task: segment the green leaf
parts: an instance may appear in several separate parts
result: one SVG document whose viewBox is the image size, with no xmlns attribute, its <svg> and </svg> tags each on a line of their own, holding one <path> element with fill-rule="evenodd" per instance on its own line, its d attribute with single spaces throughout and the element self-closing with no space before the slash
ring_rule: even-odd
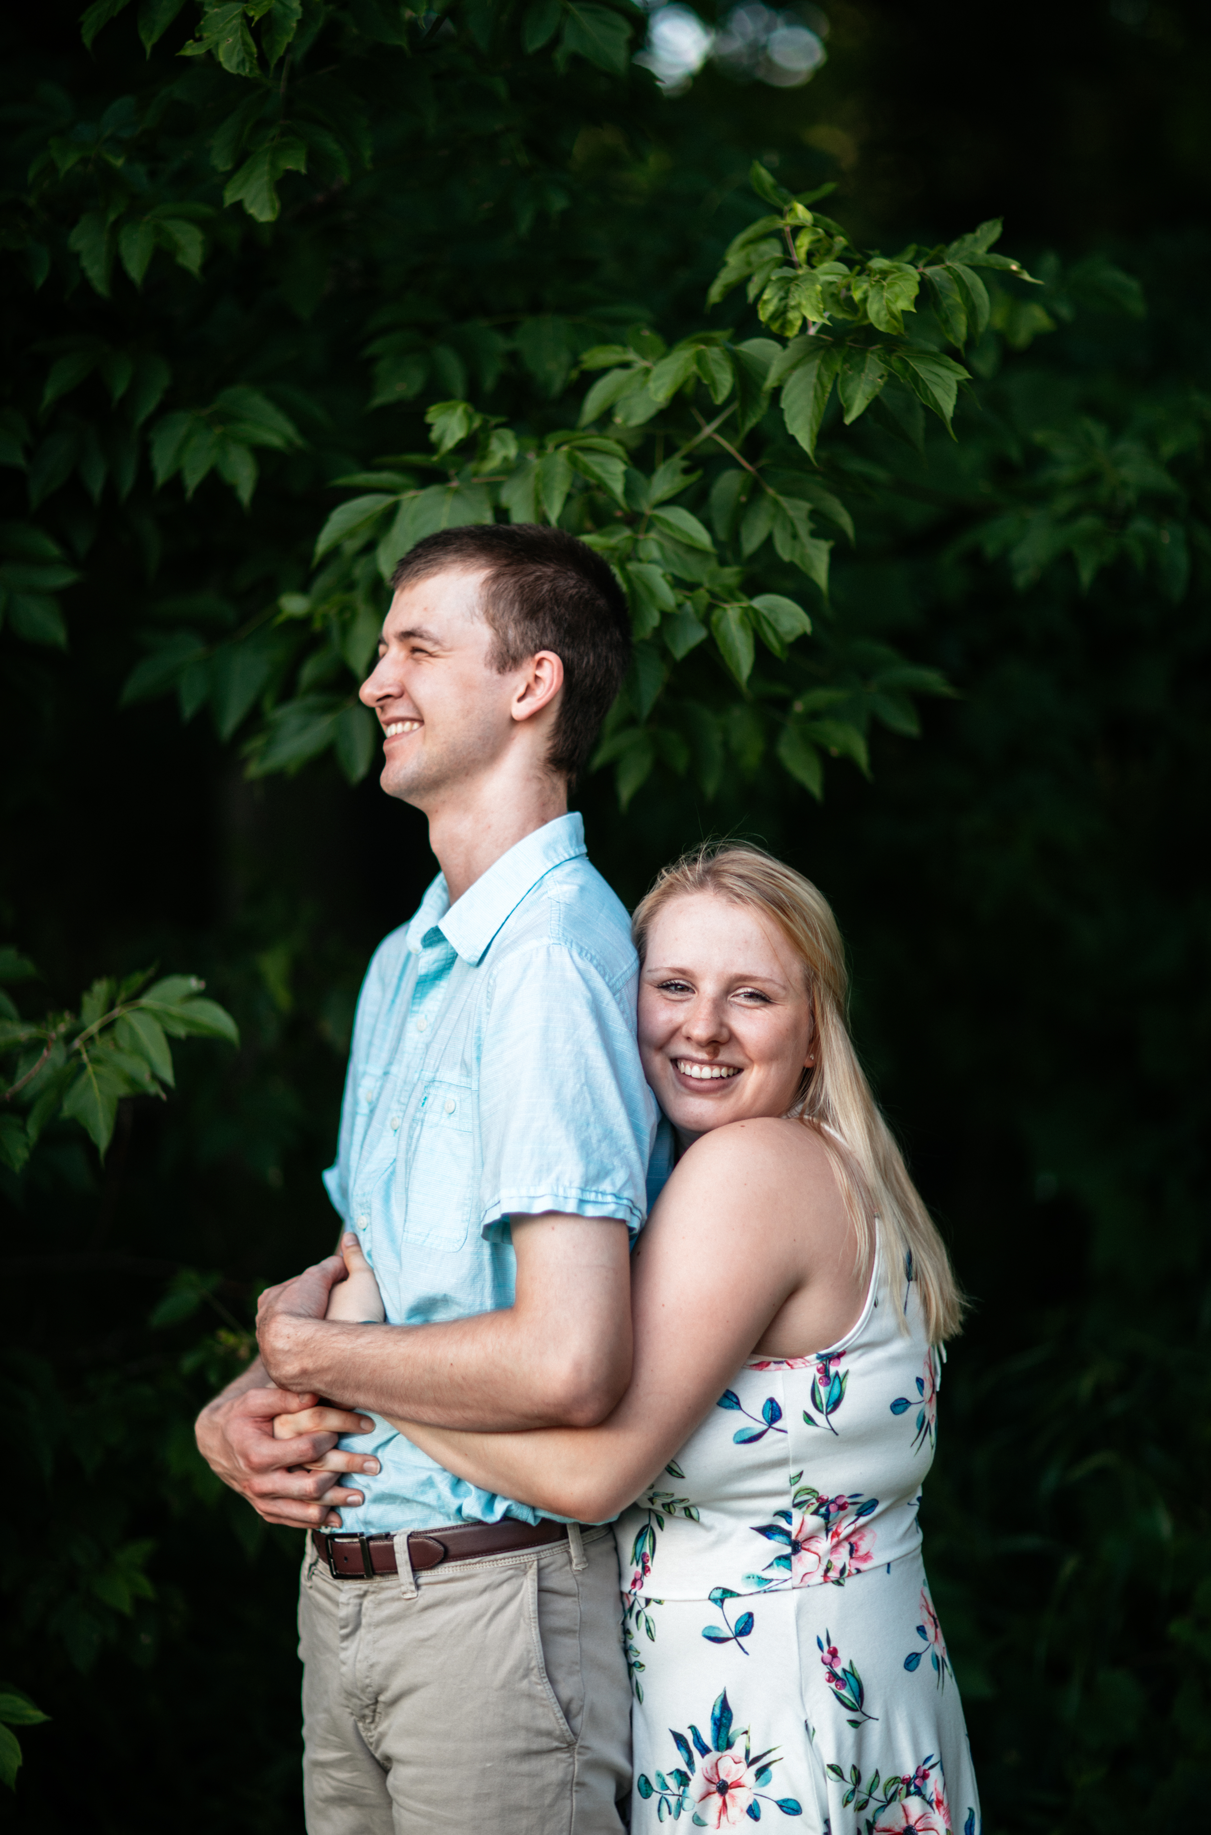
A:
<svg viewBox="0 0 1211 1835">
<path fill-rule="evenodd" d="M 371 767 L 380 734 L 379 724 L 361 703 L 354 703 L 345 707 L 338 717 L 335 746 L 338 762 L 350 784 L 355 785 L 363 779 Z"/>
<path fill-rule="evenodd" d="M 241 202 L 249 215 L 259 222 L 271 222 L 279 216 L 280 204 L 275 184 L 287 170 L 306 172 L 307 148 L 301 140 L 288 138 L 267 145 L 253 154 L 227 183 L 222 197 L 226 206 Z"/>
<path fill-rule="evenodd" d="M 270 677 L 279 657 L 279 641 L 271 628 L 262 627 L 245 638 L 222 644 L 215 649 L 211 671 L 211 699 L 218 736 L 225 743 L 232 737 Z"/>
<path fill-rule="evenodd" d="M 158 405 L 171 378 L 171 371 L 167 362 L 157 354 L 145 353 L 138 357 L 135 364 L 132 382 L 126 398 L 126 405 L 133 427 L 139 428 Z"/>
<path fill-rule="evenodd" d="M 939 353 L 909 348 L 891 359 L 893 369 L 912 389 L 922 402 L 942 419 L 953 437 L 951 424 L 959 382 L 969 379 L 969 372 L 951 359 Z"/>
<path fill-rule="evenodd" d="M 80 25 L 81 34 L 85 47 L 90 50 L 95 39 L 102 27 L 124 10 L 130 0 L 94 0 L 94 4 L 90 5 L 81 16 Z"/>
<path fill-rule="evenodd" d="M 154 698 L 169 691 L 177 682 L 184 669 L 206 656 L 207 648 L 200 637 L 190 630 L 174 633 L 158 642 L 152 652 L 137 665 L 127 678 L 121 693 L 119 705 L 126 706 Z"/>
<path fill-rule="evenodd" d="M 564 451 L 558 450 L 544 455 L 537 464 L 537 488 L 539 501 L 551 525 L 557 524 L 571 486 L 573 471 L 568 455 Z"/>
<path fill-rule="evenodd" d="M 332 696 L 304 695 L 275 707 L 268 719 L 264 741 L 251 755 L 247 770 L 249 776 L 255 778 L 281 771 L 292 773 L 334 743 L 336 738 L 336 722 L 344 703 Z"/>
<path fill-rule="evenodd" d="M 458 399 L 433 404 L 425 413 L 425 420 L 439 458 L 469 437 L 482 423 L 483 417 L 474 410 L 470 403 Z"/>
<path fill-rule="evenodd" d="M 798 726 L 789 725 L 784 727 L 776 747 L 777 755 L 784 768 L 818 800 L 823 798 L 823 762 L 817 749 Z"/>
<path fill-rule="evenodd" d="M 178 264 L 195 278 L 199 278 L 206 247 L 205 237 L 196 224 L 183 218 L 165 216 L 155 218 L 154 229 L 157 239 L 174 257 Z"/>
<path fill-rule="evenodd" d="M 367 536 L 380 519 L 385 508 L 399 500 L 396 496 L 385 493 L 371 493 L 347 501 L 332 511 L 325 522 L 316 543 L 312 562 L 317 562 L 322 556 L 340 543 L 356 535 Z"/>
<path fill-rule="evenodd" d="M 624 479 L 625 475 L 625 465 L 623 460 L 608 454 L 589 451 L 579 448 L 567 448 L 567 456 L 573 467 L 592 482 L 598 484 L 620 505 L 625 505 Z"/>
<path fill-rule="evenodd" d="M 622 397 L 637 386 L 646 387 L 647 370 L 642 366 L 613 369 L 598 377 L 587 393 L 579 415 L 578 426 L 586 427 Z"/>
<path fill-rule="evenodd" d="M 138 32 L 147 56 L 182 10 L 185 0 L 142 0 L 138 17 Z"/>
<path fill-rule="evenodd" d="M 656 528 L 694 549 L 714 552 L 714 541 L 701 522 L 688 511 L 678 505 L 665 505 L 651 510 L 650 519 Z"/>
<path fill-rule="evenodd" d="M 536 494 L 537 478 L 537 462 L 529 459 L 524 460 L 500 488 L 501 502 L 509 512 L 511 523 L 535 523 L 538 518 Z"/>
<path fill-rule="evenodd" d="M 22 1755 L 19 1742 L 7 1727 L 0 1723 L 0 1779 L 10 1788 L 15 1788 L 18 1771 L 22 1763 Z M 105 0 L 99 0 L 99 4 L 103 4 Z"/>
<path fill-rule="evenodd" d="M 618 762 L 615 775 L 616 788 L 621 808 L 625 812 L 630 802 L 650 774 L 655 762 L 655 748 L 652 735 L 645 731 L 638 731 L 630 745 L 623 753 Z"/>
<path fill-rule="evenodd" d="M 172 1031 L 175 1036 L 186 1034 L 222 1039 L 235 1045 L 239 1045 L 239 1033 L 234 1019 L 221 1005 L 209 999 L 194 998 L 176 1004 L 158 1016 L 166 1031 Z"/>
<path fill-rule="evenodd" d="M 676 611 L 677 600 L 666 574 L 658 567 L 649 563 L 632 563 L 625 565 L 623 571 L 630 593 L 633 631 L 636 639 L 646 638 L 656 630 L 664 613 Z"/>
<path fill-rule="evenodd" d="M 19 1172 L 28 1159 L 31 1147 L 24 1121 L 14 1115 L 0 1112 L 0 1162 L 14 1172 Z"/>
<path fill-rule="evenodd" d="M 249 443 L 270 446 L 283 450 L 305 444 L 295 424 L 259 390 L 246 385 L 234 385 L 223 390 L 215 399 L 210 412 L 222 419 L 239 438 Z"/>
<path fill-rule="evenodd" d="M 565 52 L 577 54 L 611 74 L 620 75 L 625 71 L 629 60 L 630 27 L 619 14 L 605 7 L 582 0 L 566 0 L 566 18 L 561 43 Z"/>
<path fill-rule="evenodd" d="M 989 324 L 991 308 L 988 292 L 980 276 L 973 268 L 957 263 L 951 263 L 951 270 L 962 294 L 971 335 L 977 340 L 981 337 Z"/>
<path fill-rule="evenodd" d="M 63 650 L 68 648 L 68 635 L 62 615 L 54 599 L 41 595 L 15 592 L 9 595 L 7 614 L 14 633 L 25 641 Z"/>
<path fill-rule="evenodd" d="M 841 368 L 841 352 L 833 345 L 824 345 L 807 354 L 782 388 L 781 407 L 788 432 L 814 460 L 818 435 L 834 380 Z"/>
<path fill-rule="evenodd" d="M 101 212 L 91 211 L 81 217 L 68 239 L 68 247 L 78 255 L 85 274 L 95 291 L 104 298 L 109 298 L 111 272 L 114 250 L 114 238 L 106 218 Z"/>
<path fill-rule="evenodd" d="M 62 1113 L 67 1118 L 77 1120 L 93 1141 L 103 1159 L 111 1139 L 115 1123 L 118 1099 L 127 1092 L 124 1080 L 119 1078 L 94 1056 L 85 1055 L 85 1062 L 62 1099 Z"/>
<path fill-rule="evenodd" d="M 749 177 L 750 186 L 757 195 L 780 211 L 784 209 L 794 201 L 792 194 L 776 182 L 773 176 L 761 162 L 754 160 L 750 168 Z"/>
<path fill-rule="evenodd" d="M 784 656 L 788 645 L 801 635 L 810 634 L 812 627 L 810 617 L 796 602 L 781 594 L 759 594 L 751 602 L 758 615 L 757 629 L 769 648 L 777 655 Z"/>
<path fill-rule="evenodd" d="M 968 335 L 968 322 L 966 300 L 954 273 L 948 267 L 931 267 L 924 270 L 930 285 L 936 314 L 948 341 L 961 349 L 965 343 Z"/>
<path fill-rule="evenodd" d="M 262 44 L 269 68 L 273 69 L 295 37 L 302 17 L 302 0 L 274 0 L 264 17 L 261 30 Z M 397 36 L 390 42 L 407 43 L 406 30 L 400 21 L 396 28 Z"/>
<path fill-rule="evenodd" d="M 852 348 L 846 350 L 838 383 L 838 390 L 844 413 L 844 424 L 848 426 L 856 421 L 882 389 L 887 378 L 888 368 L 885 357 L 877 350 L 864 350 Z"/>
<path fill-rule="evenodd" d="M 11 946 L 0 946 L 0 983 L 15 983 L 38 978 L 38 971 L 32 961 Z"/>
<path fill-rule="evenodd" d="M 81 349 L 64 354 L 55 360 L 51 367 L 44 387 L 40 408 L 42 414 L 55 401 L 79 386 L 96 367 L 100 358 L 100 351 L 96 349 Z"/>
<path fill-rule="evenodd" d="M 529 56 L 546 44 L 555 33 L 562 15 L 560 0 L 534 0 L 523 16 L 521 35 L 523 51 Z"/>
<path fill-rule="evenodd" d="M 204 984 L 197 976 L 176 974 L 160 978 L 145 991 L 141 998 L 142 1003 L 173 1007 L 201 992 Z"/>
<path fill-rule="evenodd" d="M 722 656 L 730 671 L 742 688 L 746 685 L 754 663 L 755 651 L 753 636 L 745 608 L 738 605 L 717 606 L 711 616 L 711 629 Z"/>
<path fill-rule="evenodd" d="M 849 722 L 826 719 L 816 719 L 806 723 L 806 732 L 813 741 L 829 750 L 835 756 L 847 756 L 854 761 L 865 776 L 870 776 L 867 742 L 860 730 Z"/>
<path fill-rule="evenodd" d="M 660 627 L 660 634 L 675 659 L 679 661 L 708 637 L 708 632 L 689 604 L 683 604 L 676 612 L 663 618 Z"/>
<path fill-rule="evenodd" d="M 947 260 L 951 262 L 965 262 L 972 256 L 986 253 L 999 240 L 1002 233 L 1003 221 L 1000 217 L 984 221 L 976 230 L 958 238 L 949 245 L 946 251 Z"/>
<path fill-rule="evenodd" d="M 659 405 L 665 405 L 685 382 L 697 374 L 697 351 L 691 347 L 673 351 L 655 365 L 648 379 L 648 392 Z"/>
<path fill-rule="evenodd" d="M 136 1007 L 122 1016 L 115 1025 L 115 1035 L 122 1047 L 129 1052 L 141 1054 L 158 1080 L 172 1087 L 175 1081 L 171 1053 L 164 1031 L 155 1016 L 149 1011 Z"/>
</svg>

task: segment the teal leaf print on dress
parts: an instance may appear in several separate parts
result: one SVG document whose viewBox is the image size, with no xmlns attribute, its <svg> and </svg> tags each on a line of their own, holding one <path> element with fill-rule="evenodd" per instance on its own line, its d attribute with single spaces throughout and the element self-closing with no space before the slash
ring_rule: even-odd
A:
<svg viewBox="0 0 1211 1835">
<path fill-rule="evenodd" d="M 844 1400 L 849 1378 L 849 1371 L 841 1372 L 837 1369 L 845 1353 L 839 1352 L 816 1359 L 816 1368 L 809 1394 L 811 1409 L 822 1418 L 817 1421 L 807 1410 L 803 1411 L 804 1424 L 814 1427 L 825 1427 L 834 1434 L 839 1433 L 832 1417 L 838 1412 Z"/>
<path fill-rule="evenodd" d="M 765 1790 L 780 1759 L 776 1747 L 752 1753 L 749 1729 L 735 1730 L 732 1708 L 725 1689 L 716 1699 L 710 1717 L 710 1744 L 692 1722 L 688 1735 L 669 1729 L 681 1765 L 637 1776 L 636 1787 L 641 1800 L 655 1800 L 658 1821 L 677 1820 L 686 1813 L 692 1826 L 717 1830 L 736 1826 L 742 1816 L 760 1822 L 763 1805 L 771 1806 L 787 1817 L 802 1816 L 802 1805 L 793 1797 L 774 1797 Z"/>
<path fill-rule="evenodd" d="M 939 1620 L 927 1590 L 923 1588 L 921 1594 L 921 1609 L 924 1622 L 916 1627 L 918 1634 L 924 1642 L 925 1649 L 910 1652 L 904 1659 L 904 1668 L 910 1672 L 915 1672 L 928 1652 L 939 1690 L 944 1688 L 947 1678 L 953 1676 Z"/>
<path fill-rule="evenodd" d="M 877 1770 L 864 1782 L 856 1764 L 847 1775 L 839 1764 L 829 1763 L 827 1773 L 837 1781 L 848 1785 L 841 1802 L 865 1818 L 859 1825 L 861 1835 L 951 1835 L 952 1825 L 939 1763 L 931 1753 L 908 1775 L 889 1774 L 881 1778 Z M 974 1809 L 969 1811 L 963 1835 L 978 1835 Z"/>
<path fill-rule="evenodd" d="M 733 1436 L 733 1443 L 743 1445 L 759 1443 L 770 1431 L 786 1435 L 787 1429 L 778 1425 L 782 1418 L 782 1408 L 774 1396 L 768 1396 L 763 1403 L 760 1416 L 752 1415 L 743 1406 L 739 1398 L 733 1390 L 727 1389 L 717 1403 L 718 1408 L 742 1412 L 752 1425 L 737 1429 Z"/>
<path fill-rule="evenodd" d="M 918 1407 L 913 1444 L 914 1453 L 928 1444 L 932 1455 L 936 1442 L 937 1398 L 939 1377 L 936 1351 L 931 1346 L 926 1352 L 923 1374 L 915 1379 L 917 1397 L 915 1402 L 907 1397 L 898 1397 L 889 1405 L 892 1415 L 900 1416 L 906 1413 L 914 1406 Z"/>
<path fill-rule="evenodd" d="M 823 1639 L 816 1637 L 828 1685 L 836 1702 L 847 1714 L 847 1724 L 855 1730 L 865 1722 L 879 1719 L 864 1708 L 864 1687 L 855 1663 L 843 1663 L 837 1646 L 832 1643 L 830 1633 L 826 1630 Z"/>
<path fill-rule="evenodd" d="M 754 1616 L 751 1610 L 744 1610 L 733 1624 L 728 1618 L 726 1601 L 740 1597 L 733 1589 L 719 1586 L 712 1589 L 709 1595 L 710 1602 L 720 1611 L 725 1629 L 712 1625 L 703 1627 L 702 1637 L 716 1646 L 734 1642 L 739 1650 L 747 1656 L 748 1652 L 742 1640 L 750 1635 L 754 1626 Z"/>
</svg>

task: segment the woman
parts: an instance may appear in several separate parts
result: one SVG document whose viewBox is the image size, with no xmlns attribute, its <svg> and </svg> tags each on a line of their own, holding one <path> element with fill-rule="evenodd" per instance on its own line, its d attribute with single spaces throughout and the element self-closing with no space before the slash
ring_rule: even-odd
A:
<svg viewBox="0 0 1211 1835">
<path fill-rule="evenodd" d="M 960 1704 L 923 1569 L 916 1507 L 933 1452 L 941 1344 L 959 1328 L 960 1303 L 944 1248 L 875 1105 L 846 1031 L 844 951 L 829 907 L 808 881 L 754 847 L 731 845 L 694 854 L 664 872 L 634 916 L 641 967 L 638 1025 L 645 1072 L 676 1132 L 682 1155 L 634 1253 L 635 1360 L 631 1387 L 614 1413 L 597 1428 L 486 1435 L 397 1422 L 416 1444 L 469 1481 L 568 1518 L 616 1521 L 635 1702 L 633 1830 L 644 1833 L 673 1818 L 715 1830 L 782 1814 L 823 1835 L 977 1834 L 980 1814 Z"/>
</svg>

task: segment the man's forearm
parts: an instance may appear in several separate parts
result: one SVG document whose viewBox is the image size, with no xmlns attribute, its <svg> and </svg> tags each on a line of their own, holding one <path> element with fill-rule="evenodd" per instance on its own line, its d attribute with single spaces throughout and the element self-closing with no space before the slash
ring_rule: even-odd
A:
<svg viewBox="0 0 1211 1835">
<path fill-rule="evenodd" d="M 273 1321 L 263 1346 L 269 1371 L 283 1387 L 317 1392 L 341 1406 L 401 1415 L 420 1423 L 493 1432 L 559 1425 L 592 1425 L 606 1414 L 627 1383 L 630 1349 L 626 1344 L 626 1367 L 603 1387 L 599 1369 L 577 1368 L 577 1360 L 552 1343 L 537 1340 L 531 1326 L 510 1308 L 461 1320 L 413 1326 L 360 1325 L 285 1317 Z"/>
</svg>

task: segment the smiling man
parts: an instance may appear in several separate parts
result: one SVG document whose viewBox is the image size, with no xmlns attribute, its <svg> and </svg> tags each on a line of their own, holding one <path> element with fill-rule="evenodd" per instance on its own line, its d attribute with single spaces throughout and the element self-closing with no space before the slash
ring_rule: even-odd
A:
<svg viewBox="0 0 1211 1835">
<path fill-rule="evenodd" d="M 586 859 L 580 816 L 567 813 L 567 792 L 619 687 L 631 648 L 625 600 L 606 562 L 568 534 L 526 525 L 457 528 L 423 540 L 398 567 L 376 666 L 360 692 L 384 731 L 383 790 L 425 811 L 440 871 L 413 918 L 375 952 L 359 1001 L 336 1163 L 325 1178 L 335 1206 L 371 1261 L 387 1308 L 385 1325 L 326 1321 L 328 1294 L 344 1265 L 335 1257 L 262 1298 L 259 1359 L 199 1417 L 198 1443 L 212 1467 L 269 1521 L 312 1526 L 301 1594 L 307 1820 L 311 1835 L 466 1835 L 618 1835 L 629 1782 L 629 1698 L 620 1638 L 617 1562 L 610 1530 L 566 1524 L 451 1476 L 376 1415 L 486 1431 L 601 1421 L 627 1386 L 631 1362 L 628 1248 L 668 1158 L 635 1044 L 636 962 L 625 911 Z M 310 1410 L 310 1435 L 274 1439 L 273 1416 Z"/>
</svg>

